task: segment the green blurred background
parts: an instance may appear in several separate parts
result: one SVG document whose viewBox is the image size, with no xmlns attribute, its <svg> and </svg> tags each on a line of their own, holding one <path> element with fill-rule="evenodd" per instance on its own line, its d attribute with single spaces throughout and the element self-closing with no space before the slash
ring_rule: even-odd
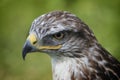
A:
<svg viewBox="0 0 120 80">
<path fill-rule="evenodd" d="M 41 53 L 28 54 L 25 61 L 22 58 L 21 54 L 22 48 L 28 33 L 28 31 L 33 20 L 37 17 L 41 15 L 50 11 L 57 10 L 66 10 L 71 12 L 75 14 L 88 24 L 95 34 L 98 40 L 108 51 L 120 61 L 120 0 L 93 0 L 0 0 L 0 80 L 52 80 L 51 63 L 50 58 L 48 55 Z"/>
</svg>

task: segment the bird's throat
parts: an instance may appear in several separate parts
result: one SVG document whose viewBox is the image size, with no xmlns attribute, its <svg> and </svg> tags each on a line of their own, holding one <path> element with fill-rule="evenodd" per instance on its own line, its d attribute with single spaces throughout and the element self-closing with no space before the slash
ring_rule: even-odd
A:
<svg viewBox="0 0 120 80">
<path fill-rule="evenodd" d="M 75 58 L 77 59 L 73 58 L 54 58 L 56 59 L 52 59 L 52 66 L 53 76 L 53 80 L 80 80 L 80 79 L 83 75 L 83 71 L 84 73 L 83 69 L 84 70 L 83 68 L 86 66 L 82 63 L 84 62 L 79 60 L 81 59 Z M 77 79 L 75 79 L 75 76 L 77 76 Z"/>
</svg>

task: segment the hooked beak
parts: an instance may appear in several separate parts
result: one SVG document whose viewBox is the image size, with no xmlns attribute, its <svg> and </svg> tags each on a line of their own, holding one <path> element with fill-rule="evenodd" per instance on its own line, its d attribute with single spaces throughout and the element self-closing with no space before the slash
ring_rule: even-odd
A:
<svg viewBox="0 0 120 80">
<path fill-rule="evenodd" d="M 37 41 L 37 40 L 34 34 L 30 34 L 27 39 L 24 45 L 22 52 L 22 56 L 25 61 L 25 58 L 27 54 L 28 53 L 37 51 L 37 47 L 36 49 L 35 44 Z"/>
<path fill-rule="evenodd" d="M 27 53 L 40 51 L 45 50 L 56 50 L 61 48 L 63 46 L 61 45 L 53 45 L 49 46 L 51 45 L 47 46 L 43 45 L 42 43 L 43 42 L 39 40 L 39 44 L 37 38 L 35 35 L 36 34 L 31 33 L 28 37 L 25 43 L 23 48 L 22 55 L 22 56 L 25 61 L 25 58 L 27 54 Z"/>
</svg>

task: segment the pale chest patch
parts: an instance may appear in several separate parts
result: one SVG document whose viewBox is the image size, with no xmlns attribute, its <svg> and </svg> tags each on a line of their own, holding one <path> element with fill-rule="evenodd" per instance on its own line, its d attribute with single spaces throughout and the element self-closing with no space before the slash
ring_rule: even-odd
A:
<svg viewBox="0 0 120 80">
<path fill-rule="evenodd" d="M 53 76 L 53 80 L 72 80 L 72 79 L 76 80 L 80 80 L 81 76 L 83 77 L 81 78 L 86 77 L 87 73 L 86 75 L 86 72 L 82 71 L 85 70 L 85 68 L 86 64 L 85 63 L 87 63 L 88 63 L 86 58 L 85 57 L 82 61 L 82 58 L 80 62 L 80 59 L 76 58 L 77 59 L 69 58 L 63 58 L 59 59 L 55 58 L 57 59 L 52 59 L 52 64 Z M 85 61 L 85 62 L 84 64 L 83 62 Z"/>
</svg>

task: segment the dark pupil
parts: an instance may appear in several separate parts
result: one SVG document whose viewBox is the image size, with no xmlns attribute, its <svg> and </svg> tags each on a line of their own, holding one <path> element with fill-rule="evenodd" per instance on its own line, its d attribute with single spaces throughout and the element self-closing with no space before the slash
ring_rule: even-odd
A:
<svg viewBox="0 0 120 80">
<path fill-rule="evenodd" d="M 61 33 L 59 33 L 55 35 L 57 36 L 55 37 L 59 37 L 57 38 L 61 37 Z"/>
</svg>

